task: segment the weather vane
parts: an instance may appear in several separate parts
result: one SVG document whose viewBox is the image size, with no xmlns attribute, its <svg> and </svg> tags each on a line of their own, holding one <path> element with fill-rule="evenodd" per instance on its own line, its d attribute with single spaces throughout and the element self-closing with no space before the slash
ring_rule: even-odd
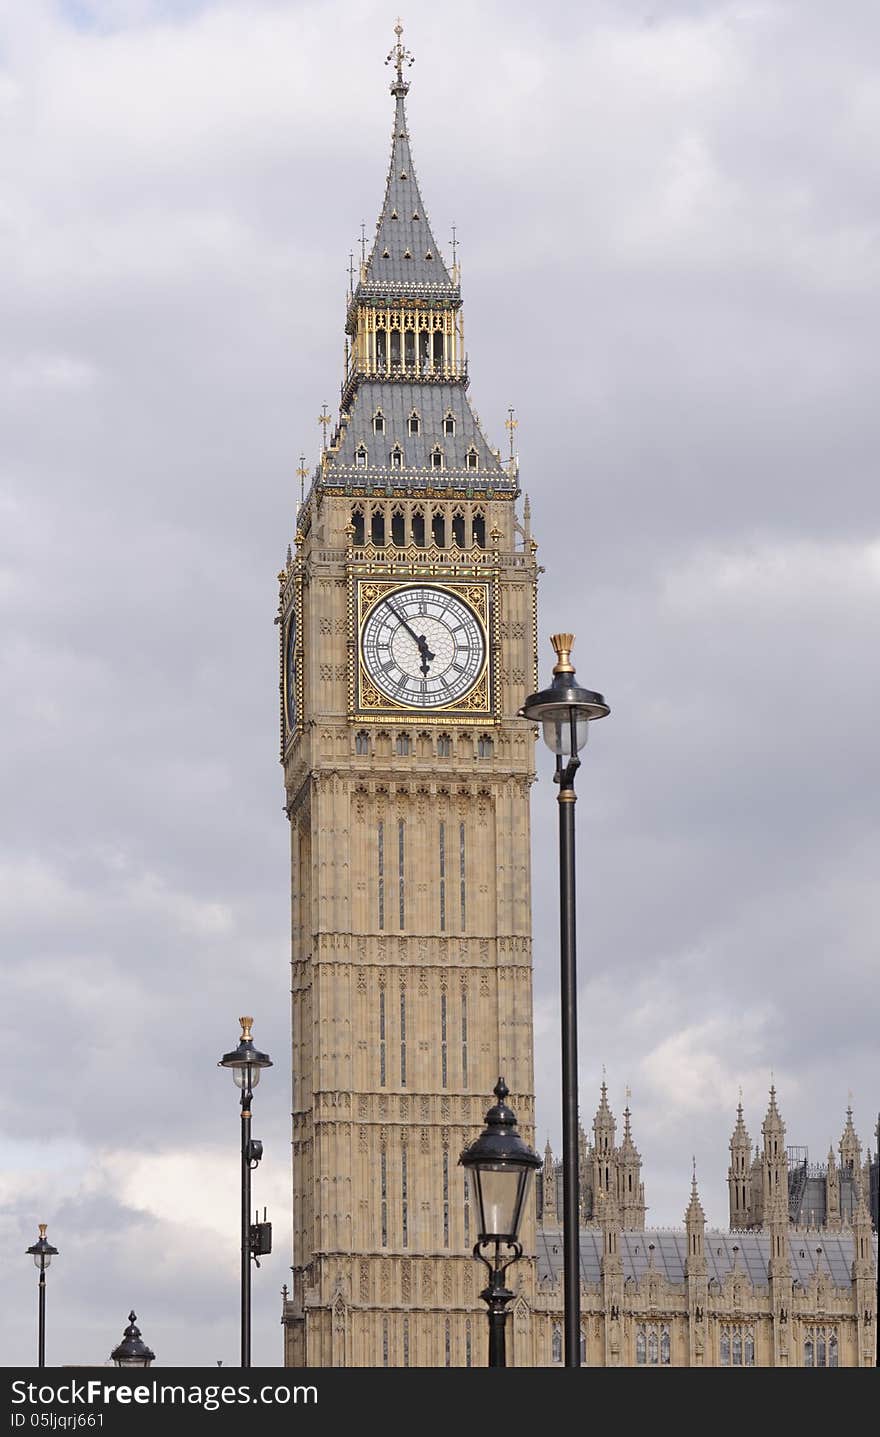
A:
<svg viewBox="0 0 880 1437">
<path fill-rule="evenodd" d="M 386 65 L 394 62 L 396 69 L 397 82 L 400 86 L 405 83 L 403 79 L 403 65 L 412 65 L 415 57 L 402 45 L 403 24 L 398 16 L 394 29 L 397 39 L 396 43 L 389 53 L 385 61 Z"/>
</svg>

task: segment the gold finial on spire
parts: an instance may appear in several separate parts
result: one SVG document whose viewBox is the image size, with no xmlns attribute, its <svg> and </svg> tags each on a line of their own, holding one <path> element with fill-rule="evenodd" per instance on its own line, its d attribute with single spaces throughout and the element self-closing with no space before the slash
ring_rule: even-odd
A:
<svg viewBox="0 0 880 1437">
<path fill-rule="evenodd" d="M 251 1028 L 254 1020 L 252 1016 L 243 1016 L 238 1019 L 242 1028 L 241 1041 L 245 1042 L 253 1041 L 252 1038 Z"/>
<path fill-rule="evenodd" d="M 573 646 L 575 636 L 573 634 L 562 633 L 551 636 L 550 641 L 557 656 L 557 662 L 552 671 L 554 675 L 569 673 L 573 674 L 575 670 L 570 660 L 570 653 Z"/>
<path fill-rule="evenodd" d="M 300 480 L 300 508 L 304 502 L 304 482 L 308 475 L 308 470 L 305 463 L 305 454 L 300 454 L 300 464 L 296 472 Z"/>
<path fill-rule="evenodd" d="M 393 29 L 397 40 L 385 60 L 385 64 L 394 63 L 396 71 L 396 84 L 392 86 L 392 92 L 396 91 L 399 86 L 405 95 L 408 85 L 403 78 L 403 69 L 404 65 L 412 66 L 415 57 L 405 48 L 402 42 L 403 26 L 402 21 L 399 16 Z"/>
<path fill-rule="evenodd" d="M 331 416 L 327 411 L 327 403 L 322 404 L 322 414 L 318 417 L 318 421 L 322 426 L 322 447 L 325 451 L 327 447 L 327 426 L 331 421 Z"/>
<path fill-rule="evenodd" d="M 518 421 L 515 416 L 515 410 L 513 406 L 508 406 L 508 418 L 505 422 L 505 426 L 509 432 L 509 455 L 508 464 L 510 472 L 513 473 L 515 466 L 514 432 L 518 425 Z"/>
</svg>

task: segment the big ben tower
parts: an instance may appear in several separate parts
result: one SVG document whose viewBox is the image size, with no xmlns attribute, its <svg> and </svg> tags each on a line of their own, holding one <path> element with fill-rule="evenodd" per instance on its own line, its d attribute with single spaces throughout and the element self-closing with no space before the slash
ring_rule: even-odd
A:
<svg viewBox="0 0 880 1437">
<path fill-rule="evenodd" d="M 536 547 L 515 508 L 519 490 L 515 464 L 490 447 L 469 404 L 458 268 L 445 265 L 429 224 L 413 167 L 405 107 L 409 56 L 398 24 L 392 52 L 394 113 L 390 168 L 374 241 L 353 280 L 345 318 L 346 364 L 339 409 L 298 516 L 295 549 L 281 575 L 282 757 L 291 834 L 293 1144 L 293 1288 L 283 1313 L 287 1366 L 485 1366 L 487 1333 L 481 1265 L 474 1262 L 475 1216 L 457 1157 L 480 1131 L 499 1074 L 504 1074 L 526 1138 L 534 1123 L 529 821 L 533 726 L 513 716 L 536 683 Z M 508 1335 L 508 1361 L 532 1365 L 533 1264 L 527 1256 L 510 1272 L 518 1292 Z M 526 1254 L 534 1250 L 531 1220 L 523 1233 Z"/>
</svg>

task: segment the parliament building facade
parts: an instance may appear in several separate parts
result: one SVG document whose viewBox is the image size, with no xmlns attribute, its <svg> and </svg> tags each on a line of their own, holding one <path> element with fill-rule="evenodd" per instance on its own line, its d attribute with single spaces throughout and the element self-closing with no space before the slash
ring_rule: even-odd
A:
<svg viewBox="0 0 880 1437">
<path fill-rule="evenodd" d="M 488 443 L 470 403 L 458 266 L 443 261 L 415 176 L 405 105 L 409 57 L 398 24 L 392 54 L 393 130 L 387 184 L 374 239 L 352 278 L 345 318 L 345 365 L 338 418 L 326 417 L 323 449 L 303 501 L 280 582 L 281 750 L 291 840 L 293 1280 L 282 1313 L 287 1366 L 484 1366 L 487 1342 L 482 1267 L 472 1259 L 476 1220 L 458 1154 L 480 1131 L 498 1074 L 505 1076 L 524 1137 L 534 1140 L 534 1109 L 529 794 L 534 775 L 534 728 L 516 713 L 537 683 L 537 550 L 511 444 L 508 458 Z M 582 1153 L 583 1360 L 588 1365 L 865 1365 L 873 1348 L 874 1262 L 863 1169 L 845 1171 L 828 1204 L 820 1259 L 789 1220 L 787 1159 L 770 1105 L 757 1178 L 749 1143 L 732 1145 L 732 1236 L 707 1232 L 694 1180 L 683 1231 L 647 1233 L 641 1169 L 627 1114 L 620 1146 L 604 1088 L 592 1138 Z M 508 1323 L 508 1364 L 532 1368 L 561 1361 L 562 1285 L 556 1163 L 549 1152 L 521 1234 L 526 1255 L 509 1273 L 516 1291 Z"/>
</svg>

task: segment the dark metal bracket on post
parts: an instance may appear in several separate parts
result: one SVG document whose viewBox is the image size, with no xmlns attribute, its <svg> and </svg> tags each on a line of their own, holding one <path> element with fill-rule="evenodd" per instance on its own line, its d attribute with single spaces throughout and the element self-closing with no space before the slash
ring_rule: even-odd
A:
<svg viewBox="0 0 880 1437">
<path fill-rule="evenodd" d="M 504 1274 L 509 1267 L 519 1260 L 522 1255 L 522 1246 L 517 1242 L 507 1245 L 512 1251 L 506 1261 L 500 1261 L 500 1243 L 494 1243 L 495 1251 L 494 1260 L 487 1259 L 482 1249 L 490 1243 L 477 1241 L 473 1250 L 473 1256 L 483 1262 L 489 1272 L 489 1282 L 479 1295 L 488 1306 L 489 1330 L 489 1344 L 488 1367 L 506 1367 L 506 1334 L 507 1306 L 515 1294 L 504 1284 Z"/>
<path fill-rule="evenodd" d="M 260 1222 L 258 1211 L 255 1215 L 256 1221 L 250 1225 L 250 1253 L 255 1264 L 259 1269 L 260 1265 L 259 1257 L 272 1253 L 272 1223 L 266 1220 L 266 1210 L 264 1206 L 263 1220 Z"/>
</svg>

